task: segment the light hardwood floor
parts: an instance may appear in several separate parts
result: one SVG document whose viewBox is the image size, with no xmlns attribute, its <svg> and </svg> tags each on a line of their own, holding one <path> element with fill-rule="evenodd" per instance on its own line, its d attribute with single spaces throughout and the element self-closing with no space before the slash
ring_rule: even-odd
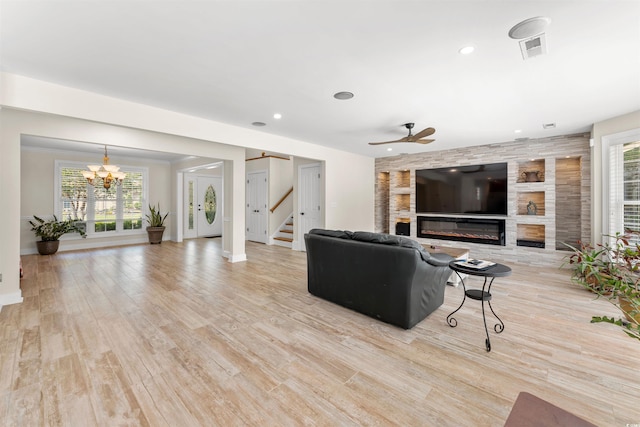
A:
<svg viewBox="0 0 640 427">
<path fill-rule="evenodd" d="M 513 276 L 495 279 L 493 306 L 506 325 L 503 334 L 492 334 L 492 352 L 485 352 L 480 303 L 469 299 L 457 314 L 458 326 L 451 329 L 444 320 L 461 302 L 462 288 L 447 287 L 444 305 L 410 331 L 401 330 L 309 295 L 306 289 L 306 254 L 280 247 L 247 243 L 248 262 L 230 264 L 223 259 L 219 239 L 198 239 L 180 243 L 132 246 L 24 257 L 23 303 L 4 307 L 0 313 L 0 419 L 4 426 L 68 425 L 73 426 L 189 426 L 240 425 L 273 426 L 301 425 L 502 426 L 519 392 L 525 390 L 601 426 L 623 426 L 640 422 L 640 344 L 613 326 L 588 323 L 592 314 L 617 315 L 615 308 L 569 283 L 568 272 L 552 268 L 538 269 L 512 264 Z"/>
</svg>

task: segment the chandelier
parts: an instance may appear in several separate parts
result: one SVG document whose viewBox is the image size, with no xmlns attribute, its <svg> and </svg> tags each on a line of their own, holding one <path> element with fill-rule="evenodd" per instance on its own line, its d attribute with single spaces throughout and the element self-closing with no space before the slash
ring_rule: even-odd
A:
<svg viewBox="0 0 640 427">
<path fill-rule="evenodd" d="M 107 152 L 107 146 L 105 146 L 103 161 L 103 165 L 87 165 L 89 171 L 83 171 L 82 173 L 90 185 L 95 186 L 98 179 L 102 179 L 102 184 L 105 189 L 109 189 L 112 183 L 120 185 L 125 177 L 125 172 L 119 172 L 120 167 L 109 164 L 109 158 Z"/>
</svg>

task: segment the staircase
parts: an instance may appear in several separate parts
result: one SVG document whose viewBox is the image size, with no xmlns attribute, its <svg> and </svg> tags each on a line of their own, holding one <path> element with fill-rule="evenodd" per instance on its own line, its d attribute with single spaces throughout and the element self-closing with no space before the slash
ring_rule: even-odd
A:
<svg viewBox="0 0 640 427">
<path fill-rule="evenodd" d="M 283 223 L 278 231 L 274 234 L 273 239 L 273 244 L 289 248 L 292 248 L 293 236 L 293 225 L 294 227 L 293 218 L 293 214 L 291 214 Z"/>
</svg>

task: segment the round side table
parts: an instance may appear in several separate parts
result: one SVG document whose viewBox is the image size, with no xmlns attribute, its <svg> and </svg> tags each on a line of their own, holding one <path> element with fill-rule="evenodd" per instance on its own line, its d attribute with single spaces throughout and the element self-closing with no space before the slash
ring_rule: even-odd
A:
<svg viewBox="0 0 640 427">
<path fill-rule="evenodd" d="M 491 345 L 487 325 L 484 304 L 486 300 L 492 313 L 498 321 L 494 326 L 494 332 L 501 333 L 504 329 L 504 323 L 496 314 L 491 305 L 491 287 L 495 278 L 509 276 L 512 272 L 511 268 L 505 265 L 497 263 L 487 268 L 481 269 L 470 268 L 460 264 L 460 261 L 454 260 L 449 263 L 449 267 L 460 277 L 460 283 L 462 283 L 464 294 L 463 300 L 458 308 L 448 315 L 446 319 L 450 327 L 457 327 L 457 320 L 452 316 L 462 308 L 467 298 L 480 301 L 482 302 L 482 312 L 486 338 L 485 344 L 487 352 L 491 351 Z M 467 289 L 462 275 L 467 275 L 484 277 L 484 281 L 482 289 Z"/>
</svg>

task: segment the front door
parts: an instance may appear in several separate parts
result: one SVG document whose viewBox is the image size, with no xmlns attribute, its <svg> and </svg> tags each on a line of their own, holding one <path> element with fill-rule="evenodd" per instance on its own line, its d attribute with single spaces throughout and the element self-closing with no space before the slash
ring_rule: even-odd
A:
<svg viewBox="0 0 640 427">
<path fill-rule="evenodd" d="M 260 171 L 258 172 L 251 172 L 247 173 L 246 201 L 246 239 L 249 240 L 262 243 L 267 243 L 267 222 L 268 218 L 267 213 L 267 171 Z"/>
<path fill-rule="evenodd" d="M 314 228 L 318 228 L 322 226 L 321 222 L 322 218 L 321 211 L 322 207 L 321 200 L 321 171 L 320 164 L 302 165 L 299 170 L 299 219 L 298 238 L 300 242 L 304 242 L 304 234 Z M 298 245 L 302 250 L 306 250 L 304 243 Z"/>
<path fill-rule="evenodd" d="M 222 177 L 203 177 L 201 176 L 197 178 L 197 192 L 198 196 L 197 207 L 197 236 L 201 237 L 222 236 Z"/>
</svg>

